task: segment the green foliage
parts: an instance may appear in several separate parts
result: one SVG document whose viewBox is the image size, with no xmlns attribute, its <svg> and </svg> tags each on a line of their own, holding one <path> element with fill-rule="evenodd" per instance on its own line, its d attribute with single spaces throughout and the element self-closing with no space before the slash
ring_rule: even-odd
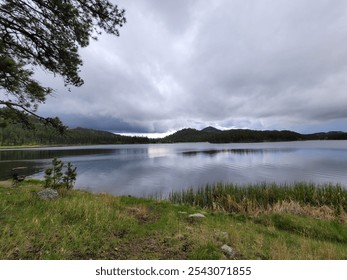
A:
<svg viewBox="0 0 347 280">
<path fill-rule="evenodd" d="M 90 38 L 96 39 L 96 34 L 101 34 L 101 31 L 118 36 L 118 27 L 122 26 L 126 20 L 124 16 L 125 11 L 106 0 L 87 0 L 46 1 L 36 0 L 30 1 L 18 0 L 5 0 L 0 2 L 0 89 L 5 91 L 5 98 L 0 100 L 0 104 L 14 112 L 25 116 L 27 121 L 28 115 L 35 115 L 44 122 L 60 128 L 60 123 L 54 119 L 41 117 L 35 114 L 38 104 L 43 103 L 48 95 L 52 92 L 51 88 L 42 85 L 34 79 L 34 67 L 38 66 L 49 72 L 63 77 L 66 85 L 80 86 L 84 83 L 79 74 L 82 61 L 78 52 L 80 47 L 88 46 Z"/>
<path fill-rule="evenodd" d="M 59 189 L 63 188 L 68 189 L 72 189 L 76 180 L 77 174 L 76 170 L 77 168 L 78 167 L 74 167 L 70 162 L 67 163 L 65 172 L 63 174 L 64 163 L 60 160 L 56 158 L 55 157 L 52 161 L 52 167 L 47 168 L 45 171 L 45 186 L 46 188 L 50 187 L 55 189 Z"/>
<path fill-rule="evenodd" d="M 32 129 L 23 129 L 21 124 L 6 123 L 5 127 L 0 127 L 0 146 L 9 146 L 32 145 L 76 145 L 99 144 L 126 144 L 149 143 L 152 141 L 146 137 L 133 137 L 117 135 L 109 132 L 82 128 L 66 129 L 64 134 L 59 133 L 56 129 L 44 125 L 34 120 L 30 120 Z M 0 118 L 4 109 L 0 110 Z"/>
<path fill-rule="evenodd" d="M 77 173 L 76 171 L 77 167 L 75 167 L 69 162 L 68 161 L 66 169 L 65 174 L 63 177 L 63 182 L 66 188 L 68 189 L 72 189 L 74 185 L 75 180 L 76 182 Z"/>
<path fill-rule="evenodd" d="M 271 215 L 262 215 L 253 219 L 256 223 L 268 226 L 273 226 L 280 230 L 297 234 L 309 236 L 316 239 L 324 241 L 328 240 L 332 242 L 341 243 L 347 244 L 347 231 L 344 231 L 340 223 L 336 221 L 318 220 L 313 223 L 308 222 L 307 218 L 282 213 L 280 214 L 276 213 Z"/>
<path fill-rule="evenodd" d="M 289 185 L 265 184 L 267 183 L 243 186 L 232 184 L 224 184 L 208 185 L 205 187 L 201 187 L 195 190 L 192 188 L 178 192 L 172 192 L 168 198 L 172 203 L 187 204 L 212 209 L 222 209 L 229 212 L 240 212 L 250 209 L 266 210 L 271 208 L 278 203 L 284 202 L 297 202 L 302 205 L 309 205 L 313 207 L 319 207 L 326 206 L 334 210 L 338 215 L 341 210 L 347 212 L 347 190 L 338 185 L 327 184 L 320 186 L 314 184 L 297 182 L 293 185 Z"/>
<path fill-rule="evenodd" d="M 196 260 L 216 260 L 220 259 L 220 248 L 214 243 L 210 242 L 205 245 L 200 247 L 192 253 L 189 257 L 189 259 Z"/>
</svg>

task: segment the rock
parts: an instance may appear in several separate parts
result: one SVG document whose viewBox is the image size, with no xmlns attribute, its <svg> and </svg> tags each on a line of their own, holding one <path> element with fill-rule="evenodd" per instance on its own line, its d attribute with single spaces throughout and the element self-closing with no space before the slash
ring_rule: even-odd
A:
<svg viewBox="0 0 347 280">
<path fill-rule="evenodd" d="M 223 231 L 215 231 L 215 237 L 220 240 L 227 240 L 229 238 L 229 234 L 227 232 Z"/>
<path fill-rule="evenodd" d="M 47 188 L 37 193 L 38 197 L 45 200 L 57 198 L 59 195 L 57 191 L 51 188 Z"/>
<path fill-rule="evenodd" d="M 229 257 L 233 257 L 234 255 L 234 250 L 229 246 L 225 244 L 221 247 L 221 249 L 223 252 L 223 253 Z"/>
<path fill-rule="evenodd" d="M 205 218 L 205 215 L 204 215 L 200 213 L 194 213 L 196 214 L 192 214 L 188 216 L 189 218 L 194 219 L 200 219 Z"/>
</svg>

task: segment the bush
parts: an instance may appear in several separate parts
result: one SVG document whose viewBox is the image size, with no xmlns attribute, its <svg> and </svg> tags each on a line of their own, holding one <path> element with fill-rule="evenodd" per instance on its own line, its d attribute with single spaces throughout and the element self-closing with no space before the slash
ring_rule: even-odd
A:
<svg viewBox="0 0 347 280">
<path fill-rule="evenodd" d="M 48 188 L 59 189 L 63 188 L 68 189 L 72 189 L 76 180 L 77 175 L 76 171 L 77 167 L 75 167 L 69 162 L 65 165 L 64 162 L 56 158 L 55 157 L 52 161 L 52 167 L 47 168 L 45 171 L 45 187 Z M 63 170 L 65 166 L 65 172 L 63 174 Z"/>
</svg>

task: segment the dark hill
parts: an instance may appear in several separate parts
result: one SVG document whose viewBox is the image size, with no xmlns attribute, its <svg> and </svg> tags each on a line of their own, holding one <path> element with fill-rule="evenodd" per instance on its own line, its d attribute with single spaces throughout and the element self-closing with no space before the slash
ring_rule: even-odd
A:
<svg viewBox="0 0 347 280">
<path fill-rule="evenodd" d="M 287 130 L 262 130 L 237 129 L 225 130 L 219 130 L 212 127 L 208 127 L 200 131 L 195 129 L 186 128 L 159 140 L 159 142 L 166 143 L 189 142 L 202 142 L 219 143 L 264 142 L 294 141 L 305 140 L 347 140 L 347 132 L 323 132 L 312 134 L 302 134 Z"/>
<path fill-rule="evenodd" d="M 171 135 L 165 137 L 159 140 L 160 142 L 167 143 L 187 142 L 205 142 L 206 140 L 207 132 L 203 132 L 198 130 L 189 128 L 185 128 L 185 129 L 180 130 Z"/>
<path fill-rule="evenodd" d="M 304 138 L 307 140 L 346 140 L 347 138 L 347 134 L 346 132 L 338 131 L 332 131 L 328 132 L 321 132 L 312 134 L 308 134 L 304 135 Z"/>
<path fill-rule="evenodd" d="M 210 126 L 207 127 L 201 130 L 203 132 L 208 132 L 212 133 L 216 132 L 220 132 L 222 131 L 214 127 Z"/>
<path fill-rule="evenodd" d="M 170 143 L 179 142 L 203 142 L 218 143 L 257 142 L 264 142 L 287 141 L 294 141 L 303 139 L 302 135 L 298 133 L 290 131 L 261 131 L 242 129 L 233 129 L 224 131 L 212 128 L 208 128 L 200 131 L 193 129 L 184 129 L 177 132 L 162 139 L 162 142 Z"/>
<path fill-rule="evenodd" d="M 31 129 L 26 129 L 18 124 L 8 124 L 4 127 L 0 128 L 0 146 L 10 146 L 33 145 L 82 145 L 115 144 L 131 144 L 150 143 L 152 140 L 145 137 L 133 137 L 114 134 L 110 132 L 83 128 L 68 128 L 66 132 L 62 135 L 52 128 L 36 122 Z"/>
</svg>

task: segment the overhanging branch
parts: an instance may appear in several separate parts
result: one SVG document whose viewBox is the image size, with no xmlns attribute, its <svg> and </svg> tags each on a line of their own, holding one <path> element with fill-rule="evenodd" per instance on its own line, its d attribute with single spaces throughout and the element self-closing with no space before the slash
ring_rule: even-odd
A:
<svg viewBox="0 0 347 280">
<path fill-rule="evenodd" d="M 6 101 L 0 100 L 0 105 L 4 105 L 5 106 L 9 109 L 15 111 L 19 111 L 15 108 L 19 108 L 19 110 L 24 111 L 26 113 L 32 116 L 33 116 L 42 122 L 43 124 L 48 125 L 49 125 L 55 128 L 62 134 L 66 131 L 67 127 L 63 125 L 59 118 L 47 118 L 43 117 L 28 109 L 23 105 L 17 103 Z"/>
</svg>

